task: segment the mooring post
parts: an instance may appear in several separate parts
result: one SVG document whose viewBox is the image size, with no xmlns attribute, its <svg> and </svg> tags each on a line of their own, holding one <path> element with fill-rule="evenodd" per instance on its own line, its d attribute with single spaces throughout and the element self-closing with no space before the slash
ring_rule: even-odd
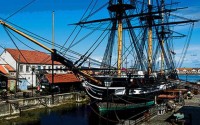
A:
<svg viewBox="0 0 200 125">
<path fill-rule="evenodd" d="M 11 114 L 11 108 L 12 108 L 10 103 L 8 101 L 10 110 L 10 116 Z"/>
</svg>

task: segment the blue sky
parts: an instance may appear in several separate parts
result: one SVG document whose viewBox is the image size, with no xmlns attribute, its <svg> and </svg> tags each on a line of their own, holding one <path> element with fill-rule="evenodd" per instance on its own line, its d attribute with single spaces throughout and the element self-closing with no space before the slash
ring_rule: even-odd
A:
<svg viewBox="0 0 200 125">
<path fill-rule="evenodd" d="M 50 40 L 52 35 L 52 11 L 55 11 L 55 40 L 57 43 L 62 45 L 64 43 L 74 27 L 67 24 L 78 22 L 83 13 L 87 6 L 90 2 L 90 0 L 1 0 L 0 3 L 1 4 L 0 11 L 0 18 L 4 19 L 8 18 L 7 20 L 30 31 Z M 188 51 L 184 62 L 183 67 L 200 67 L 200 53 L 199 55 L 200 43 L 199 38 L 200 32 L 200 24 L 198 21 L 195 26 Z M 179 7 L 189 7 L 189 8 L 176 12 L 176 14 L 189 18 L 196 19 L 200 18 L 200 0 L 180 0 L 177 2 L 180 2 Z M 3 47 L 7 48 L 11 47 L 15 48 L 15 47 L 8 37 L 2 27 L 0 30 L 0 42 Z M 175 51 L 178 57 L 181 51 L 180 50 L 181 46 L 179 46 L 182 42 L 178 41 L 179 42 L 176 47 Z M 32 1 L 34 2 L 17 13 L 10 17 L 8 17 L 27 4 L 31 2 Z M 43 49 L 38 47 L 35 45 L 30 43 L 31 46 L 40 50 L 43 51 Z M 177 30 L 185 30 L 185 27 L 181 27 Z M 0 53 L 3 50 L 0 48 Z M 24 48 L 22 44 L 22 49 Z"/>
</svg>

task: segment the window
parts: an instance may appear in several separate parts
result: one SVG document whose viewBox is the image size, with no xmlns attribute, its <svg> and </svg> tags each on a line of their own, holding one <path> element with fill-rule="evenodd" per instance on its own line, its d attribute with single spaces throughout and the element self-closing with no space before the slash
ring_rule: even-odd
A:
<svg viewBox="0 0 200 125">
<path fill-rule="evenodd" d="M 15 75 L 15 73 L 11 72 L 10 71 L 10 75 L 13 76 Z"/>
<path fill-rule="evenodd" d="M 63 72 L 62 67 L 60 67 L 60 72 Z"/>
<path fill-rule="evenodd" d="M 0 83 L 1 85 L 0 86 L 2 87 L 6 87 L 6 82 L 5 81 L 1 81 Z"/>
<path fill-rule="evenodd" d="M 31 69 L 32 72 L 34 72 L 36 68 L 34 67 L 36 66 L 32 66 Z"/>
<path fill-rule="evenodd" d="M 19 68 L 19 72 L 23 72 L 23 65 L 20 65 Z"/>
<path fill-rule="evenodd" d="M 26 72 L 29 72 L 30 70 L 30 66 L 28 65 L 26 65 Z"/>
<path fill-rule="evenodd" d="M 43 66 L 44 71 L 46 68 L 46 66 Z"/>
<path fill-rule="evenodd" d="M 60 71 L 57 69 L 59 69 L 57 65 L 56 68 L 56 72 Z"/>
<path fill-rule="evenodd" d="M 68 68 L 64 67 L 63 68 L 63 72 L 66 72 L 66 69 Z"/>
<path fill-rule="evenodd" d="M 38 70 L 42 69 L 41 68 L 41 66 L 38 66 Z"/>
<path fill-rule="evenodd" d="M 50 68 L 51 70 L 51 66 L 48 66 L 49 71 L 51 71 Z"/>
</svg>

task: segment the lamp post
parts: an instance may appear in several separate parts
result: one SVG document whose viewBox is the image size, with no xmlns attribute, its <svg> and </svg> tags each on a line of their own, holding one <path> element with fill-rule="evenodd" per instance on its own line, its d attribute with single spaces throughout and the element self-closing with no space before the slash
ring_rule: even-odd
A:
<svg viewBox="0 0 200 125">
<path fill-rule="evenodd" d="M 33 72 L 35 71 L 35 67 L 33 65 L 32 68 L 32 98 L 33 96 Z"/>
<path fill-rule="evenodd" d="M 104 82 L 104 83 L 107 88 L 107 110 L 108 108 L 108 89 L 111 85 L 112 83 L 112 79 L 106 79 Z"/>
<path fill-rule="evenodd" d="M 187 76 L 188 76 L 186 71 L 186 84 L 187 82 Z"/>
</svg>

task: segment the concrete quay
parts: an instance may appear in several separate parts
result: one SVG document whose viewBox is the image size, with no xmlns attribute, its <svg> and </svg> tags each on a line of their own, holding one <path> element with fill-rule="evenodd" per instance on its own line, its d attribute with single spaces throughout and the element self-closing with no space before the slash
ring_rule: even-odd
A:
<svg viewBox="0 0 200 125">
<path fill-rule="evenodd" d="M 7 118 L 15 116 L 20 116 L 21 112 L 22 111 L 34 109 L 39 108 L 48 108 L 61 105 L 62 104 L 80 102 L 87 101 L 87 100 L 86 96 L 83 96 L 83 94 L 76 92 L 72 92 L 74 93 L 68 93 L 58 94 L 43 96 L 27 98 L 19 99 L 10 99 L 2 101 L 0 101 L 0 117 L 5 118 Z"/>
</svg>

